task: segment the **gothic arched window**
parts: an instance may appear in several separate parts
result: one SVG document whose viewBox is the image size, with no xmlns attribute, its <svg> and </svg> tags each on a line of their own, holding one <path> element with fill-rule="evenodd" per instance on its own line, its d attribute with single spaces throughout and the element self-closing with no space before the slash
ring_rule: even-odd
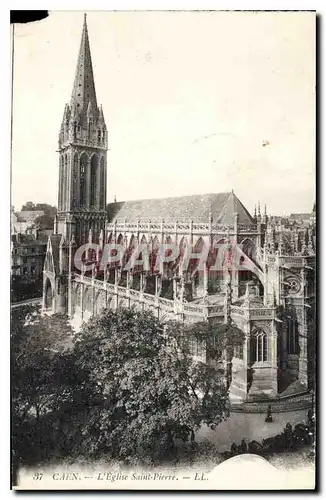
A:
<svg viewBox="0 0 326 500">
<path fill-rule="evenodd" d="M 288 317 L 287 320 L 287 350 L 288 354 L 298 354 L 299 343 L 298 342 L 298 334 L 297 321 L 292 317 Z"/>
<path fill-rule="evenodd" d="M 72 206 L 75 207 L 77 206 L 77 188 L 78 168 L 78 156 L 77 152 L 74 156 L 73 163 L 72 182 L 73 182 L 72 197 Z"/>
<path fill-rule="evenodd" d="M 68 158 L 67 153 L 64 157 L 63 177 L 63 182 L 62 201 L 62 209 L 65 210 L 67 209 L 67 200 L 68 180 Z"/>
<path fill-rule="evenodd" d="M 106 188 L 105 183 L 105 162 L 104 157 L 101 158 L 100 167 L 100 209 L 105 209 L 105 192 Z"/>
<path fill-rule="evenodd" d="M 234 347 L 234 357 L 239 358 L 237 359 L 242 359 L 243 357 L 243 345 L 238 345 Z"/>
<path fill-rule="evenodd" d="M 64 183 L 63 185 L 64 177 L 64 158 L 62 155 L 60 159 L 59 172 L 59 185 L 58 204 L 59 210 L 62 210 L 62 203 L 63 197 Z"/>
<path fill-rule="evenodd" d="M 255 332 L 252 336 L 250 340 L 250 351 L 251 363 L 267 361 L 268 357 L 267 346 L 267 334 L 263 331 L 260 330 Z"/>
<path fill-rule="evenodd" d="M 98 163 L 98 159 L 96 155 L 93 155 L 91 161 L 91 167 L 90 165 L 91 170 L 91 174 L 90 178 L 91 186 L 90 185 L 91 190 L 90 205 L 94 207 L 95 205 L 96 207 L 96 192 L 97 184 L 96 179 L 97 175 Z"/>
<path fill-rule="evenodd" d="M 80 206 L 85 208 L 86 204 L 86 172 L 88 160 L 87 154 L 83 153 L 80 159 Z"/>
</svg>

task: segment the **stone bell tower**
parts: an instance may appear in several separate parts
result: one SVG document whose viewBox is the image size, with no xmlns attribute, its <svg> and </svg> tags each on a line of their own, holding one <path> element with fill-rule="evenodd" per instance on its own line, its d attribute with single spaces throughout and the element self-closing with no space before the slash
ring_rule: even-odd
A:
<svg viewBox="0 0 326 500">
<path fill-rule="evenodd" d="M 54 225 L 54 234 L 49 237 L 44 267 L 43 292 L 43 308 L 49 312 L 55 312 L 66 313 L 68 308 L 72 265 L 72 251 L 85 243 L 89 243 L 89 235 L 93 234 L 93 241 L 97 242 L 105 227 L 106 215 L 106 179 L 107 157 L 107 131 L 102 108 L 97 102 L 86 19 L 85 15 L 74 83 L 70 103 L 65 105 L 59 136 L 59 169 L 58 210 Z"/>
<path fill-rule="evenodd" d="M 72 93 L 70 103 L 65 105 L 59 136 L 59 178 L 58 201 L 58 213 L 55 225 L 55 234 L 61 234 L 67 243 L 74 236 L 77 246 L 87 242 L 90 229 L 92 230 L 94 241 L 98 240 L 101 230 L 104 230 L 106 217 L 106 180 L 107 158 L 107 131 L 102 108 L 97 102 L 87 26 L 85 13 L 81 41 Z"/>
</svg>

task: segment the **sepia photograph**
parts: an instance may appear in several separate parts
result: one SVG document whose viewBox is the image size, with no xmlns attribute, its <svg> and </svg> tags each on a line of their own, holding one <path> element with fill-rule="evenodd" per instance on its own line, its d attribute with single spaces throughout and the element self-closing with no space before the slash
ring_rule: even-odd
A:
<svg viewBox="0 0 326 500">
<path fill-rule="evenodd" d="M 34 22 L 11 22 L 11 158 L 10 255 L 11 488 L 15 490 L 189 490 L 312 490 L 316 489 L 316 160 L 316 11 L 156 11 L 52 10 Z"/>
</svg>

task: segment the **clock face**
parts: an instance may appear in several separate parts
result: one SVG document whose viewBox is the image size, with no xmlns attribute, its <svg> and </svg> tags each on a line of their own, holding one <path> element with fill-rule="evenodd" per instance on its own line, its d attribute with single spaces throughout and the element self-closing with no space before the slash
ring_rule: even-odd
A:
<svg viewBox="0 0 326 500">
<path fill-rule="evenodd" d="M 301 288 L 301 284 L 299 279 L 295 277 L 290 277 L 286 279 L 285 284 L 287 288 L 288 293 L 291 294 L 296 294 L 300 292 Z"/>
</svg>

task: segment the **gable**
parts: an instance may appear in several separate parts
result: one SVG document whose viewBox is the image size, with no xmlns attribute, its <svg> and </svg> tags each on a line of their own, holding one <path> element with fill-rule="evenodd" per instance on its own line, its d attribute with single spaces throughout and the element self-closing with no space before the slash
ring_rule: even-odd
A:
<svg viewBox="0 0 326 500">
<path fill-rule="evenodd" d="M 47 246 L 45 259 L 44 266 L 44 271 L 52 273 L 55 275 L 59 275 L 59 247 L 61 239 L 61 235 L 56 234 L 49 236 Z"/>
<path fill-rule="evenodd" d="M 217 222 L 223 224 L 230 225 L 234 225 L 234 214 L 238 214 L 238 223 L 245 225 L 253 225 L 255 224 L 253 219 L 248 211 L 241 202 L 232 191 L 230 195 L 223 206 L 218 218 Z"/>
</svg>

